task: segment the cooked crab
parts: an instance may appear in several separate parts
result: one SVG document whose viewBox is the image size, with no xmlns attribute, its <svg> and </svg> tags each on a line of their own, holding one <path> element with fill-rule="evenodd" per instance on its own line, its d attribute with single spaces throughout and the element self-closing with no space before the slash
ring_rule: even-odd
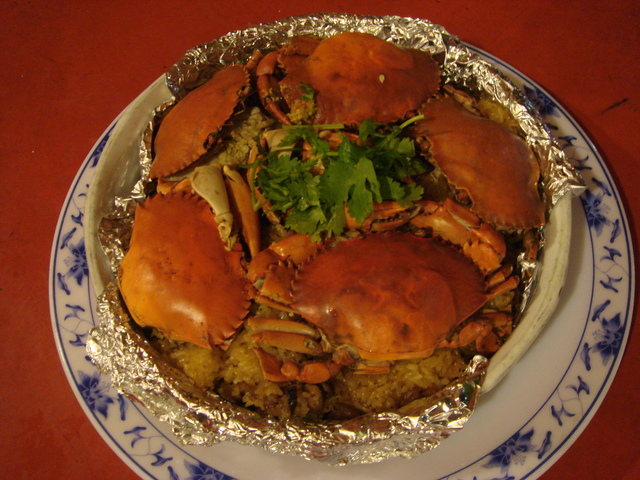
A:
<svg viewBox="0 0 640 480">
<path fill-rule="evenodd" d="M 149 174 L 150 178 L 164 179 L 188 167 L 214 148 L 219 140 L 220 131 L 249 91 L 249 73 L 245 67 L 240 65 L 230 65 L 217 72 L 210 80 L 189 93 L 172 108 L 162 121 L 158 129 L 153 143 L 154 157 Z"/>
<path fill-rule="evenodd" d="M 325 124 L 330 123 L 358 124 L 368 118 L 380 123 L 388 123 L 400 120 L 410 111 L 416 109 L 439 89 L 440 71 L 438 64 L 428 53 L 418 50 L 398 47 L 371 34 L 347 32 L 321 40 L 305 37 L 294 37 L 289 45 L 265 55 L 256 70 L 258 91 L 264 106 L 284 124 L 307 123 Z M 284 70 L 284 77 L 280 79 L 276 69 Z"/>
<path fill-rule="evenodd" d="M 485 276 L 472 261 L 457 249 L 449 246 L 436 239 L 398 232 L 364 234 L 321 249 L 316 245 L 312 247 L 315 253 L 306 256 L 297 251 L 295 257 L 289 257 L 278 244 L 254 259 L 259 265 L 249 269 L 260 291 L 256 300 L 271 306 L 299 314 L 316 329 L 306 324 L 276 319 L 253 319 L 250 324 L 255 330 L 254 340 L 260 345 L 274 346 L 312 355 L 331 351 L 331 357 L 299 367 L 288 362 L 281 362 L 264 350 L 257 350 L 266 377 L 274 381 L 299 380 L 314 383 L 326 381 L 343 366 L 359 362 L 358 369 L 364 373 L 378 373 L 388 370 L 388 361 L 427 357 L 440 345 L 452 346 L 444 339 L 453 329 L 479 310 L 491 299 L 517 286 L 515 279 L 500 272 L 496 278 L 491 275 Z M 456 345 L 491 335 L 493 328 L 480 331 L 472 338 L 473 325 L 456 341 Z M 285 239 L 291 245 L 311 245 L 302 234 Z"/>
<path fill-rule="evenodd" d="M 208 203 L 198 196 L 183 192 L 173 192 L 166 195 L 161 194 L 148 198 L 136 208 L 135 222 L 129 249 L 121 264 L 119 272 L 119 286 L 126 304 L 133 318 L 139 325 L 155 327 L 172 339 L 185 341 L 207 348 L 224 343 L 241 325 L 250 305 L 251 288 L 242 265 L 242 252 L 238 247 L 228 250 L 220 237 L 215 217 Z"/>
<path fill-rule="evenodd" d="M 455 190 L 458 198 L 462 203 L 469 203 L 472 211 L 485 221 L 506 229 L 518 230 L 539 227 L 545 224 L 545 208 L 539 192 L 540 168 L 534 153 L 524 140 L 504 126 L 471 111 L 451 96 L 445 95 L 429 100 L 419 111 L 425 116 L 413 126 L 413 135 L 424 140 L 423 145 L 431 160 L 440 170 Z"/>
</svg>

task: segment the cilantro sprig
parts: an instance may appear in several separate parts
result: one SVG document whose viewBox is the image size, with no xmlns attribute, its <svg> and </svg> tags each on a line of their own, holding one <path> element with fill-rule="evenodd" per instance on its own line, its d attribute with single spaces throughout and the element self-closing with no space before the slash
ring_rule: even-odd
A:
<svg viewBox="0 0 640 480">
<path fill-rule="evenodd" d="M 391 200 L 407 206 L 421 198 L 423 191 L 422 187 L 411 181 L 410 177 L 425 172 L 425 164 L 416 154 L 413 140 L 402 135 L 403 130 L 421 117 L 417 116 L 398 126 L 381 125 L 368 120 L 360 125 L 356 141 L 340 132 L 341 142 L 337 149 L 332 150 L 327 142 L 320 138 L 319 132 L 328 129 L 344 131 L 344 125 L 318 125 L 288 126 L 285 137 L 277 147 L 268 152 L 262 152 L 255 164 L 248 166 L 254 170 L 250 176 L 262 197 L 254 203 L 256 208 L 262 208 L 261 202 L 268 201 L 272 210 L 285 213 L 284 226 L 317 239 L 342 234 L 346 223 L 345 204 L 350 216 L 360 223 L 373 211 L 374 203 Z M 311 147 L 311 160 L 303 161 L 300 145 L 305 140 Z M 318 162 L 322 165 L 323 173 L 315 174 Z"/>
</svg>

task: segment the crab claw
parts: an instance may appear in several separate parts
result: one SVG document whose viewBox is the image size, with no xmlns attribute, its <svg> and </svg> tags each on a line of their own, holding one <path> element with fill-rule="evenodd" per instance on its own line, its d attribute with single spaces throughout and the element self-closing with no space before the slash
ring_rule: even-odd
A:
<svg viewBox="0 0 640 480">
<path fill-rule="evenodd" d="M 335 375 L 339 370 L 341 366 L 331 363 L 311 362 L 303 366 L 298 377 L 299 380 L 305 383 L 314 384 L 325 382 Z"/>
<path fill-rule="evenodd" d="M 295 380 L 310 384 L 316 384 L 325 382 L 337 374 L 341 366 L 332 362 L 310 362 L 301 367 L 290 361 L 282 361 L 275 356 L 265 351 L 258 347 L 253 349 L 258 358 L 265 379 L 277 383 L 285 382 Z"/>
<path fill-rule="evenodd" d="M 221 239 L 231 248 L 235 242 L 231 236 L 233 228 L 233 222 L 234 218 L 231 210 L 221 166 L 218 164 L 211 164 L 202 166 L 196 168 L 191 179 L 191 185 L 194 191 L 206 200 L 212 208 L 216 218 Z"/>
<path fill-rule="evenodd" d="M 235 216 L 239 221 L 242 234 L 252 257 L 260 251 L 260 229 L 258 212 L 254 209 L 249 186 L 239 172 L 224 165 L 223 170 L 227 190 L 230 194 L 230 203 Z"/>
<path fill-rule="evenodd" d="M 233 249 L 237 241 L 236 222 L 240 225 L 240 229 L 251 254 L 256 255 L 259 249 L 260 234 L 259 219 L 257 212 L 253 209 L 249 187 L 240 174 L 227 166 L 223 166 L 218 163 L 211 163 L 197 167 L 186 177 L 174 184 L 167 182 L 158 182 L 163 186 L 158 192 L 194 192 L 207 201 L 215 215 L 220 237 L 229 249 Z"/>
<path fill-rule="evenodd" d="M 285 125 L 290 125 L 291 122 L 283 111 L 283 105 L 284 101 L 282 97 L 279 93 L 279 83 L 274 74 L 277 66 L 278 55 L 278 51 L 272 51 L 263 57 L 258 64 L 255 72 L 256 76 L 256 84 L 258 93 L 264 108 Z"/>
<path fill-rule="evenodd" d="M 476 264 L 485 274 L 498 270 L 506 254 L 506 244 L 504 238 L 492 227 L 463 206 L 447 198 L 442 204 L 431 201 L 422 201 L 422 212 L 414 217 L 410 221 L 415 227 L 428 229 L 431 234 L 460 247 L 466 255 L 473 259 Z"/>
</svg>

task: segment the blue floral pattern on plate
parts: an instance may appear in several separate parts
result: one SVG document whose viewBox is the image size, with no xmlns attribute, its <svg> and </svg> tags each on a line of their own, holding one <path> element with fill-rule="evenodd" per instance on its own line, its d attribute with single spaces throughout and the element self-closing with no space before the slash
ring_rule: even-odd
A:
<svg viewBox="0 0 640 480">
<path fill-rule="evenodd" d="M 632 310 L 634 275 L 631 242 L 623 210 L 614 185 L 603 162 L 585 135 L 564 110 L 536 84 L 500 61 L 482 52 L 478 52 L 510 77 L 539 109 L 568 157 L 584 176 L 588 190 L 581 199 L 593 253 L 594 282 L 589 314 L 586 318 L 580 348 L 567 367 L 562 379 L 533 416 L 500 444 L 473 462 L 464 466 L 452 466 L 452 474 L 440 478 L 484 480 L 536 478 L 568 448 L 592 416 L 607 390 L 619 363 L 629 331 L 629 321 Z M 85 351 L 87 334 L 96 322 L 93 295 L 88 275 L 83 228 L 84 203 L 90 182 L 112 129 L 113 124 L 101 138 L 83 164 L 70 190 L 61 213 L 52 251 L 50 282 L 52 324 L 61 359 L 73 390 L 86 413 L 103 437 L 110 439 L 114 449 L 141 477 L 174 480 L 229 480 L 233 478 L 212 466 L 215 460 L 180 445 L 142 410 L 111 387 L 108 377 L 96 370 L 87 357 Z"/>
</svg>

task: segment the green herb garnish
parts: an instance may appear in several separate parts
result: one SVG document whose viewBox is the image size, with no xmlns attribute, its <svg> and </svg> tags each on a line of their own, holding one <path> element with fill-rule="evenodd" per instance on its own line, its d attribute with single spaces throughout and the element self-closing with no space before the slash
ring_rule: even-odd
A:
<svg viewBox="0 0 640 480">
<path fill-rule="evenodd" d="M 312 87 L 305 83 L 301 82 L 300 87 L 303 92 L 303 94 L 300 98 L 302 99 L 300 100 L 310 101 L 314 100 L 315 94 L 315 92 Z"/>
<path fill-rule="evenodd" d="M 344 130 L 344 125 L 320 125 L 288 126 L 286 136 L 277 148 L 269 152 L 264 152 L 261 159 L 249 167 L 254 169 L 255 175 L 251 175 L 263 196 L 276 212 L 286 212 L 285 227 L 318 239 L 343 233 L 346 219 L 345 204 L 349 214 L 361 223 L 373 210 L 374 203 L 391 200 L 407 206 L 421 198 L 423 191 L 422 187 L 411 181 L 410 177 L 425 172 L 425 162 L 416 155 L 413 140 L 401 135 L 404 128 L 422 117 L 417 116 L 397 127 L 377 124 L 369 120 L 362 123 L 355 141 L 340 133 L 342 141 L 336 150 L 330 149 L 329 144 L 320 138 L 319 131 L 329 129 Z M 311 160 L 302 161 L 300 145 L 305 140 L 311 147 Z M 313 173 L 319 162 L 324 171 L 321 175 Z M 256 203 L 255 208 L 262 207 Z"/>
</svg>

